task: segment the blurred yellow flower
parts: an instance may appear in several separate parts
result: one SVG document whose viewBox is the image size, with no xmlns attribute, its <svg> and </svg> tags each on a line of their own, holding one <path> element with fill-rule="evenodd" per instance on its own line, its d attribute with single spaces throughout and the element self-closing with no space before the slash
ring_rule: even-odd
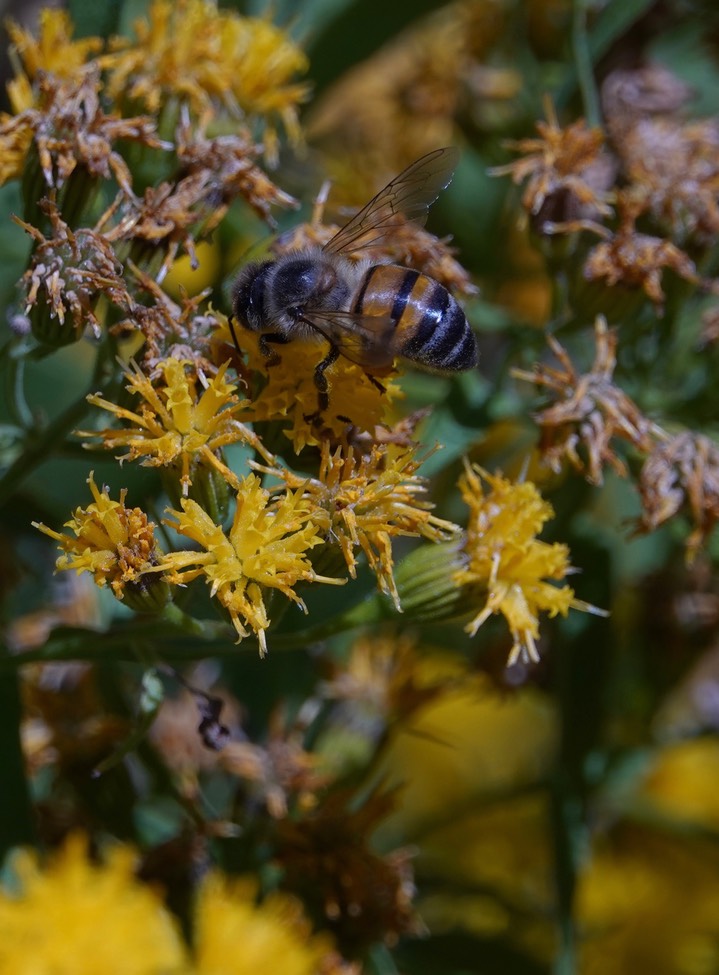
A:
<svg viewBox="0 0 719 975">
<path fill-rule="evenodd" d="M 116 597 L 123 600 L 128 585 L 135 595 L 148 591 L 163 603 L 167 596 L 166 587 L 161 584 L 148 585 L 143 574 L 156 565 L 161 554 L 154 537 L 154 525 L 140 508 L 128 509 L 125 505 L 126 489 L 121 489 L 119 502 L 111 500 L 107 489 L 99 490 L 91 473 L 87 482 L 95 500 L 86 508 L 77 507 L 73 517 L 64 524 L 75 536 L 57 532 L 38 522 L 33 522 L 33 526 L 58 541 L 65 554 L 60 556 L 56 563 L 57 571 L 74 569 L 77 573 L 92 572 L 96 585 L 103 586 L 109 583 Z"/>
<path fill-rule="evenodd" d="M 201 388 L 199 376 L 187 372 L 190 360 L 170 358 L 158 362 L 158 370 L 165 380 L 165 386 L 156 385 L 135 365 L 125 374 L 129 381 L 128 392 L 139 394 L 144 401 L 136 413 L 94 394 L 87 398 L 90 403 L 108 411 L 131 425 L 122 429 L 107 429 L 99 431 L 77 431 L 84 436 L 101 438 L 106 448 L 127 447 L 129 451 L 123 457 L 133 460 L 143 456 L 143 466 L 165 466 L 177 468 L 183 494 L 187 495 L 199 467 L 217 471 L 236 491 L 240 485 L 238 478 L 222 461 L 219 452 L 225 446 L 238 442 L 249 444 L 264 458 L 271 462 L 272 457 L 255 434 L 237 419 L 237 414 L 246 408 L 247 400 L 239 401 L 235 393 L 237 386 L 224 379 L 228 362 Z"/>
<path fill-rule="evenodd" d="M 307 84 L 291 80 L 307 68 L 307 57 L 282 31 L 264 19 L 244 17 L 233 11 L 220 9 L 208 0 L 153 0 L 146 19 L 135 20 L 136 43 L 115 39 L 115 51 L 102 59 L 109 70 L 108 94 L 144 104 L 151 113 L 157 113 L 165 102 L 175 99 L 188 103 L 197 114 L 212 114 L 219 104 L 236 116 L 241 113 L 262 119 L 266 125 L 266 147 L 271 155 L 275 152 L 277 136 L 271 119 L 278 115 L 293 142 L 300 136 L 297 108 L 308 94 Z"/>
<path fill-rule="evenodd" d="M 97 975 L 165 975 L 186 971 L 186 955 L 176 922 L 165 908 L 157 893 L 134 878 L 135 856 L 129 848 L 117 848 L 110 851 L 101 864 L 89 861 L 86 839 L 73 835 L 46 866 L 41 869 L 32 853 L 21 854 L 13 861 L 20 883 L 20 892 L 16 895 L 0 890 L 0 972 L 4 975 Z"/>
<path fill-rule="evenodd" d="M 558 588 L 545 579 L 562 580 L 571 572 L 568 547 L 560 543 L 549 544 L 536 538 L 546 521 L 553 517 L 553 508 L 541 496 L 533 482 L 513 483 L 500 475 L 490 475 L 477 466 L 467 464 L 459 483 L 460 491 L 470 510 L 464 554 L 466 564 L 455 572 L 454 579 L 458 585 L 485 585 L 489 591 L 486 604 L 465 629 L 473 636 L 490 615 L 502 613 L 507 621 L 514 641 L 508 660 L 508 667 L 518 660 L 535 661 L 539 659 L 536 643 L 539 633 L 538 613 L 547 611 L 551 617 L 559 614 L 566 616 L 570 608 L 599 613 L 595 608 L 575 598 L 573 590 L 567 585 Z M 484 493 L 482 479 L 489 485 L 489 492 Z"/>
<path fill-rule="evenodd" d="M 34 101 L 31 85 L 40 72 L 54 74 L 62 78 L 68 78 L 85 65 L 92 56 L 100 51 L 103 45 L 102 39 L 98 37 L 89 37 L 73 40 L 73 23 L 68 13 L 64 9 L 44 7 L 39 12 L 39 28 L 37 37 L 10 18 L 5 23 L 11 42 L 11 57 L 15 71 L 15 78 L 8 83 L 8 95 L 14 112 L 18 113 L 32 106 Z"/>
<path fill-rule="evenodd" d="M 324 963 L 333 959 L 332 945 L 328 938 L 314 935 L 298 901 L 286 895 L 274 894 L 257 903 L 257 884 L 251 879 L 228 880 L 214 872 L 205 879 L 200 889 L 195 909 L 194 939 L 195 971 L 198 975 L 252 975 L 256 973 L 277 971 L 285 975 L 313 975 L 326 970 Z"/>
<path fill-rule="evenodd" d="M 381 591 L 391 596 L 399 613 L 401 606 L 393 575 L 392 538 L 398 536 L 424 537 L 436 542 L 446 541 L 461 531 L 452 523 L 431 514 L 432 504 L 416 496 L 426 491 L 424 480 L 416 472 L 420 465 L 413 449 L 395 453 L 376 445 L 367 455 L 358 454 L 352 449 L 337 448 L 333 453 L 327 440 L 322 443 L 321 463 L 318 478 L 307 479 L 278 468 L 257 468 L 282 479 L 288 486 L 302 490 L 311 507 L 313 520 L 320 526 L 327 539 L 339 545 L 352 579 L 356 578 L 357 548 L 365 553 L 370 569 L 376 574 Z"/>
<path fill-rule="evenodd" d="M 183 584 L 203 575 L 211 586 L 211 595 L 216 597 L 229 613 L 240 640 L 249 635 L 245 623 L 256 633 L 263 656 L 267 649 L 265 632 L 270 623 L 265 601 L 265 589 L 277 589 L 305 611 L 304 603 L 292 588 L 302 581 L 341 584 L 345 581 L 316 575 L 307 556 L 308 550 L 323 543 L 318 526 L 311 521 L 311 511 L 299 491 L 273 499 L 253 473 L 240 483 L 232 525 L 227 535 L 195 501 L 182 498 L 182 511 L 170 511 L 175 520 L 168 520 L 167 524 L 199 545 L 205 551 L 181 551 L 164 556 L 159 566 L 171 583 Z"/>
</svg>

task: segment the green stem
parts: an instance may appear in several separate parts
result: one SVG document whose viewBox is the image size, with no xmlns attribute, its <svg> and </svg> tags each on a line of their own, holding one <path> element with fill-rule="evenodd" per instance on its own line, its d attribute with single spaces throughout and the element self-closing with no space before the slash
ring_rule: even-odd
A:
<svg viewBox="0 0 719 975">
<path fill-rule="evenodd" d="M 599 126 L 601 122 L 601 113 L 599 97 L 594 77 L 594 70 L 587 29 L 587 0 L 574 0 L 572 24 L 572 45 L 579 86 L 581 92 L 586 120 L 592 126 Z"/>
<path fill-rule="evenodd" d="M 37 467 L 53 455 L 60 452 L 66 440 L 67 435 L 85 414 L 88 409 L 86 398 L 89 392 L 94 392 L 97 388 L 98 381 L 105 369 L 107 361 L 107 354 L 104 343 L 99 349 L 92 380 L 92 385 L 79 399 L 74 402 L 43 430 L 38 433 L 33 431 L 34 435 L 27 443 L 23 452 L 10 466 L 0 480 L 0 507 L 10 499 L 23 480 Z"/>
<path fill-rule="evenodd" d="M 24 390 L 25 359 L 13 354 L 12 342 L 8 342 L 3 351 L 2 356 L 5 361 L 8 379 L 6 387 L 6 401 L 11 417 L 17 426 L 25 430 L 33 429 L 34 417 L 25 399 Z"/>
</svg>

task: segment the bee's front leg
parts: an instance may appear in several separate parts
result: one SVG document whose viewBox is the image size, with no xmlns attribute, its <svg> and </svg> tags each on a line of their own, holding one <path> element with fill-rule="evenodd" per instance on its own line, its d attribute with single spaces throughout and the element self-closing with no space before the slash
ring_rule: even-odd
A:
<svg viewBox="0 0 719 975">
<path fill-rule="evenodd" d="M 259 337 L 259 350 L 266 360 L 266 366 L 270 367 L 281 363 L 281 357 L 278 352 L 271 347 L 271 345 L 283 344 L 287 344 L 289 339 L 286 335 L 279 333 L 262 333 Z"/>
<path fill-rule="evenodd" d="M 328 384 L 325 372 L 329 366 L 337 360 L 340 354 L 339 349 L 332 344 L 325 358 L 318 363 L 314 371 L 314 382 L 318 391 L 318 408 L 316 412 L 312 414 L 305 415 L 304 419 L 313 424 L 319 421 L 323 413 L 327 410 L 329 405 Z"/>
</svg>

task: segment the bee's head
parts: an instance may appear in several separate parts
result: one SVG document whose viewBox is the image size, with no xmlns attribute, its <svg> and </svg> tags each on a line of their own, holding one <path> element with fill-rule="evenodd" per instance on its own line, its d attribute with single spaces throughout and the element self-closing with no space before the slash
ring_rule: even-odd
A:
<svg viewBox="0 0 719 975">
<path fill-rule="evenodd" d="M 267 289 L 267 277 L 274 265 L 274 261 L 264 261 L 250 264 L 243 269 L 236 281 L 233 290 L 233 310 L 236 317 L 243 326 L 254 331 L 264 331 L 266 324 L 265 296 Z"/>
</svg>

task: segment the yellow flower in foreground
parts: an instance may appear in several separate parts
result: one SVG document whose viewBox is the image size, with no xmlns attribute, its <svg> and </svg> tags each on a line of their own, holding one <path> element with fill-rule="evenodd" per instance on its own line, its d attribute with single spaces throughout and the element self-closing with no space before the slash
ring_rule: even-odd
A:
<svg viewBox="0 0 719 975">
<path fill-rule="evenodd" d="M 221 367 L 216 376 L 208 381 L 204 389 L 198 389 L 199 381 L 196 376 L 188 374 L 185 367 L 192 364 L 187 360 L 168 358 L 158 363 L 158 370 L 164 378 L 165 385 L 156 385 L 135 365 L 126 375 L 129 380 L 128 391 L 140 395 L 144 401 L 137 413 L 119 406 L 95 394 L 88 397 L 90 403 L 111 412 L 132 425 L 123 429 L 107 429 L 100 431 L 79 431 L 83 436 L 102 437 L 104 447 L 110 449 L 120 446 L 129 448 L 125 457 L 132 460 L 142 457 L 144 466 L 172 466 L 178 469 L 183 494 L 187 495 L 198 466 L 217 470 L 236 491 L 240 483 L 235 474 L 223 463 L 218 454 L 221 448 L 236 442 L 248 443 L 267 460 L 273 460 L 257 436 L 235 416 L 246 407 L 247 401 L 239 401 L 234 394 L 237 387 L 224 379 L 228 363 Z"/>
<path fill-rule="evenodd" d="M 227 535 L 195 501 L 182 498 L 182 512 L 170 511 L 175 520 L 166 523 L 199 545 L 205 551 L 182 551 L 166 555 L 160 564 L 169 582 L 183 584 L 203 575 L 211 586 L 211 592 L 227 610 L 240 639 L 249 635 L 246 624 L 257 634 L 262 655 L 267 651 L 265 632 L 270 623 L 265 603 L 265 589 L 277 589 L 306 611 L 304 604 L 293 588 L 300 581 L 340 584 L 345 581 L 316 575 L 307 556 L 308 550 L 323 543 L 318 526 L 310 521 L 311 513 L 300 492 L 289 492 L 274 501 L 253 473 L 241 481 L 232 525 Z"/>
<path fill-rule="evenodd" d="M 215 873 L 208 876 L 201 886 L 195 911 L 194 939 L 195 947 L 195 970 L 198 975 L 252 975 L 263 972 L 280 972 L 284 975 L 317 975 L 332 958 L 332 946 L 327 938 L 310 935 L 310 927 L 297 901 L 283 894 L 270 895 L 260 905 L 256 901 L 256 884 L 251 880 L 228 880 Z"/>
<path fill-rule="evenodd" d="M 306 445 L 320 446 L 326 439 L 340 440 L 347 435 L 348 426 L 371 432 L 386 419 L 386 414 L 391 403 L 402 395 L 399 386 L 390 380 L 383 380 L 381 386 L 374 383 L 361 368 L 341 355 L 325 372 L 329 390 L 329 408 L 322 414 L 320 428 L 309 422 L 306 417 L 316 414 L 318 407 L 318 391 L 314 378 L 315 368 L 327 354 L 329 347 L 326 343 L 294 341 L 289 345 L 272 347 L 279 361 L 270 361 L 259 352 L 258 334 L 236 325 L 237 336 L 243 351 L 247 356 L 248 372 L 267 378 L 258 395 L 253 396 L 249 415 L 253 421 L 280 421 L 287 424 L 286 433 L 298 454 Z M 217 338 L 225 339 L 224 328 Z M 228 328 L 226 340 L 231 342 Z"/>
<path fill-rule="evenodd" d="M 413 449 L 394 455 L 376 445 L 368 455 L 356 455 L 353 449 L 337 448 L 333 454 L 327 441 L 323 441 L 318 479 L 307 479 L 278 468 L 257 468 L 284 480 L 289 487 L 303 490 L 313 513 L 312 517 L 328 539 L 339 545 L 351 576 L 356 578 L 357 548 L 365 553 L 370 569 L 376 574 L 381 591 L 391 596 L 399 613 L 402 609 L 393 574 L 392 538 L 398 536 L 423 537 L 435 542 L 446 541 L 460 532 L 459 527 L 432 514 L 432 504 L 416 497 L 426 491 L 424 480 L 416 472 L 420 466 Z"/>
<path fill-rule="evenodd" d="M 95 500 L 86 508 L 77 507 L 73 516 L 65 525 L 75 536 L 54 531 L 41 523 L 33 522 L 33 526 L 58 541 L 65 554 L 59 557 L 56 564 L 57 571 L 74 569 L 77 573 L 91 572 L 97 585 L 104 586 L 109 582 L 116 597 L 123 600 L 128 584 L 134 596 L 148 595 L 150 601 L 145 608 L 152 609 L 152 599 L 157 602 L 156 609 L 167 600 L 168 594 L 166 585 L 155 582 L 148 584 L 144 574 L 158 563 L 161 554 L 154 537 L 154 525 L 140 508 L 129 509 L 125 506 L 126 488 L 121 491 L 119 501 L 111 501 L 107 489 L 98 490 L 91 472 L 87 482 Z"/>
<path fill-rule="evenodd" d="M 307 58 L 282 30 L 263 19 L 244 17 L 234 11 L 222 10 L 209 0 L 153 0 L 146 19 L 139 19 L 134 24 L 137 42 L 126 46 L 119 40 L 115 43 L 119 50 L 103 59 L 110 70 L 108 90 L 111 97 L 125 96 L 132 102 L 143 103 L 153 115 L 170 99 L 185 100 L 199 114 L 221 105 L 233 112 L 261 118 L 268 124 L 269 149 L 275 151 L 276 135 L 269 119 L 278 115 L 294 142 L 299 138 L 297 107 L 307 97 L 307 84 L 293 82 L 294 75 L 307 70 Z"/>
<path fill-rule="evenodd" d="M 74 835 L 43 870 L 32 854 L 22 854 L 14 863 L 20 882 L 20 893 L 11 895 L 0 890 L 0 974 L 5 975 L 140 975 L 168 975 L 186 970 L 186 956 L 176 923 L 154 890 L 134 879 L 134 854 L 127 848 L 112 849 L 101 865 L 88 860 L 86 840 Z"/>
<path fill-rule="evenodd" d="M 535 642 L 539 634 L 539 612 L 565 616 L 571 608 L 602 614 L 600 610 L 574 598 L 574 591 L 568 586 L 556 587 L 546 580 L 563 580 L 571 570 L 568 547 L 560 543 L 548 544 L 535 537 L 554 513 L 551 505 L 542 499 L 535 485 L 529 481 L 515 484 L 500 475 L 490 475 L 477 466 L 468 465 L 458 484 L 464 500 L 471 509 L 464 550 L 465 566 L 454 573 L 454 581 L 459 585 L 485 585 L 488 590 L 487 603 L 467 626 L 467 631 L 473 636 L 490 615 L 500 613 L 506 618 L 514 641 L 508 662 L 510 666 L 519 659 L 536 662 L 539 658 Z M 489 492 L 483 493 L 482 479 L 489 485 Z"/>
</svg>

